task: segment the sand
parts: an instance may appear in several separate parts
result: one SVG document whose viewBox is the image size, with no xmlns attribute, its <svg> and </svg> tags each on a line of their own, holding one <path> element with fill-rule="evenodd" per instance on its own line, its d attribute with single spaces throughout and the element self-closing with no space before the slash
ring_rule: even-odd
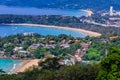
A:
<svg viewBox="0 0 120 80">
<path fill-rule="evenodd" d="M 23 72 L 33 66 L 38 66 L 38 61 L 39 63 L 40 59 L 35 59 L 31 60 L 23 60 L 22 64 L 18 66 L 16 66 L 16 67 L 11 73 L 11 74 L 15 74 L 19 72 Z"/>
<path fill-rule="evenodd" d="M 81 10 L 87 13 L 87 16 L 90 16 L 94 13 L 90 10 Z"/>
<path fill-rule="evenodd" d="M 65 27 L 59 26 L 47 25 L 33 24 L 22 23 L 18 24 L 3 24 L 6 25 L 12 25 L 16 26 L 14 25 L 19 26 L 34 26 L 43 27 L 52 28 L 56 28 L 60 29 L 69 30 L 82 33 L 87 35 L 88 36 L 93 37 L 97 37 L 101 36 L 101 34 L 97 32 L 90 31 L 82 29 L 76 28 Z"/>
</svg>

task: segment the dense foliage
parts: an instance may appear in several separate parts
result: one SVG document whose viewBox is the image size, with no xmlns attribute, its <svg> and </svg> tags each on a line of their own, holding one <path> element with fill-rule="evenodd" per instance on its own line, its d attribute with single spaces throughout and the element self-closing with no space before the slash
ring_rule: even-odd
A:
<svg viewBox="0 0 120 80">
<path fill-rule="evenodd" d="M 101 63 L 100 64 L 101 68 L 100 66 L 100 71 L 96 80 L 120 80 L 120 50 L 117 48 L 111 48 L 107 57 L 108 58 L 103 59 Z"/>
<path fill-rule="evenodd" d="M 84 61 L 85 60 L 93 60 L 98 61 L 104 57 L 105 55 L 105 51 L 109 45 L 109 44 L 104 42 L 105 39 L 103 38 L 94 38 L 90 37 L 82 38 L 77 38 L 63 34 L 57 35 L 59 36 L 54 36 L 50 35 L 44 36 L 38 34 L 30 35 L 25 36 L 24 34 L 18 34 L 16 35 L 12 35 L 4 37 L 0 39 L 0 51 L 5 52 L 2 54 L 9 58 L 17 59 L 28 58 L 39 58 L 43 57 L 47 54 L 51 54 L 55 56 L 63 55 L 67 55 L 69 54 L 73 56 L 74 56 L 77 50 L 80 49 L 84 49 L 81 45 L 83 43 L 91 42 L 91 43 L 86 51 L 85 55 L 82 57 Z M 34 48 L 34 45 L 32 48 L 31 46 L 35 44 L 36 46 L 36 44 L 40 46 Z M 14 50 L 18 47 L 22 47 L 22 49 Z M 30 53 L 25 53 L 22 51 L 26 51 Z M 115 44 L 114 43 L 113 41 L 111 45 Z M 65 48 L 66 44 L 68 47 Z M 51 40 L 55 42 L 50 42 Z M 62 48 L 61 45 L 64 45 Z M 64 43 L 61 41 L 65 41 Z M 78 42 L 75 41 L 77 40 Z M 119 40 L 118 41 L 119 43 Z"/>
<path fill-rule="evenodd" d="M 77 44 L 74 42 L 77 38 L 71 37 L 73 36 L 68 36 L 63 34 L 56 36 L 49 35 L 45 36 L 42 36 L 38 34 L 34 34 L 33 36 L 27 35 L 29 36 L 26 36 L 22 34 L 16 34 L 18 35 L 13 35 L 5 37 L 0 39 L 0 51 L 4 51 L 5 52 L 4 54 L 8 57 L 12 57 L 13 55 L 17 55 L 18 58 L 41 58 L 45 53 L 50 52 L 50 54 L 52 54 L 56 56 L 60 55 L 61 54 L 66 54 L 68 53 L 74 55 L 75 51 L 79 48 L 81 48 L 80 44 L 79 43 Z M 68 44 L 68 45 L 72 45 L 68 48 L 62 48 L 59 46 L 63 43 L 60 42 L 65 39 L 67 41 L 72 40 L 74 41 Z M 15 47 L 23 47 L 23 49 L 21 50 L 28 51 L 31 53 L 29 54 L 21 54 L 21 56 L 19 52 L 16 52 L 14 51 Z M 38 48 L 32 49 L 31 50 L 30 46 L 35 44 L 39 44 L 40 46 Z M 50 40 L 54 40 L 54 43 L 50 43 Z"/>
<path fill-rule="evenodd" d="M 38 34 L 30 35 L 16 34 L 18 35 L 13 35 L 5 37 L 0 39 L 0 50 L 4 50 L 8 53 L 5 54 L 10 56 L 14 53 L 10 50 L 16 46 L 19 46 L 24 45 L 25 47 L 24 50 L 28 49 L 26 46 L 29 46 L 34 43 L 44 43 L 48 42 L 48 44 L 50 39 L 55 40 L 55 42 L 58 46 L 60 44 L 61 40 L 65 39 L 68 40 L 74 40 L 68 44 L 71 44 L 71 47 L 67 49 L 64 49 L 57 47 L 53 49 L 49 48 L 50 49 L 44 48 L 46 47 L 39 48 L 32 53 L 36 55 L 36 58 L 41 58 L 38 56 L 45 54 L 45 60 L 39 62 L 38 65 L 40 66 L 31 68 L 30 69 L 22 73 L 14 74 L 8 75 L 10 74 L 5 74 L 3 70 L 0 69 L 0 80 L 41 80 L 81 80 L 79 79 L 86 80 L 109 80 L 107 79 L 115 80 L 119 80 L 120 74 L 119 76 L 120 71 L 119 66 L 120 68 L 120 60 L 119 62 L 120 56 L 120 50 L 116 48 L 120 47 L 119 42 L 120 44 L 120 39 L 119 37 L 112 39 L 111 38 L 102 36 L 98 38 L 91 37 L 81 38 L 76 38 L 62 34 L 57 36 L 50 36 L 52 35 L 43 36 Z M 87 51 L 87 52 L 83 57 L 84 60 L 96 60 L 101 61 L 98 65 L 90 64 L 87 65 L 78 63 L 74 64 L 76 65 L 72 65 L 66 66 L 68 65 L 63 65 L 59 64 L 59 60 L 63 59 L 68 56 L 64 54 L 70 54 L 74 55 L 74 52 L 78 49 L 76 48 L 81 48 L 80 43 L 83 42 L 88 42 L 91 41 L 92 43 L 90 47 Z M 58 56 L 59 57 L 50 57 L 50 56 L 51 53 Z M 78 40 L 80 40 L 80 42 L 76 43 L 73 41 L 77 39 Z M 108 48 L 110 47 L 115 47 L 113 48 Z M 27 58 L 29 58 L 28 55 Z M 48 53 L 49 55 L 47 55 Z M 61 54 L 63 55 L 60 55 Z"/>
<path fill-rule="evenodd" d="M 28 0 L 30 1 L 24 0 L 0 0 L 0 5 L 14 6 L 29 7 L 45 8 L 54 8 L 69 9 L 89 9 L 87 8 L 91 9 L 99 11 L 97 10 L 103 10 L 107 9 L 108 10 L 111 5 L 118 10 L 120 10 L 120 5 L 119 0 L 91 0 L 93 1 L 89 0 L 69 0 L 71 1 L 67 0 Z"/>
<path fill-rule="evenodd" d="M 52 58 L 50 59 L 45 59 L 47 60 L 43 62 L 45 63 L 39 63 L 40 67 L 42 66 L 42 69 L 39 69 L 39 67 L 35 67 L 31 70 L 32 69 L 25 71 L 27 72 L 17 74 L 16 76 L 16 74 L 10 75 L 6 75 L 8 74 L 0 76 L 0 80 L 8 80 L 6 79 L 13 80 L 81 80 L 79 79 L 86 80 L 95 80 L 95 79 L 97 76 L 99 70 L 99 66 L 97 65 L 94 66 L 90 65 L 84 66 L 80 64 L 75 65 L 71 66 L 66 66 L 56 67 L 60 65 L 56 64 L 58 60 L 56 58 Z"/>
<path fill-rule="evenodd" d="M 49 58 L 44 61 L 45 62 L 40 62 L 38 67 L 34 67 L 30 69 L 25 72 L 16 74 L 8 75 L 10 74 L 4 74 L 0 76 L 0 80 L 119 80 L 120 78 L 120 53 L 119 49 L 113 48 L 112 47 L 109 51 L 109 52 L 106 58 L 103 59 L 99 65 L 84 65 L 78 64 L 70 66 L 65 66 L 67 65 L 60 66 L 57 61 L 60 59 L 56 58 Z"/>
</svg>

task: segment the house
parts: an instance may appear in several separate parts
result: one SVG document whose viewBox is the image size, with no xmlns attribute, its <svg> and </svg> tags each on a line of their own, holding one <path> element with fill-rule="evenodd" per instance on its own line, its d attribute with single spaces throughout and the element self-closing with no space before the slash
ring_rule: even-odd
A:
<svg viewBox="0 0 120 80">
<path fill-rule="evenodd" d="M 25 36 L 33 36 L 35 34 L 31 32 L 27 32 L 22 34 Z"/>
<path fill-rule="evenodd" d="M 83 43 L 85 42 L 81 43 L 82 48 L 84 49 L 88 49 L 90 47 L 91 43 L 92 42 Z"/>
<path fill-rule="evenodd" d="M 5 54 L 5 52 L 4 51 L 0 51 L 0 54 Z"/>
<path fill-rule="evenodd" d="M 14 52 L 18 51 L 23 49 L 23 47 L 15 47 L 14 50 Z"/>
<path fill-rule="evenodd" d="M 71 40 L 69 40 L 65 43 L 69 44 L 73 41 Z"/>
<path fill-rule="evenodd" d="M 66 66 L 67 64 L 68 66 L 71 65 L 72 65 L 72 64 L 71 60 L 67 59 L 64 60 Z"/>
<path fill-rule="evenodd" d="M 67 66 L 72 65 L 73 65 L 72 61 L 68 59 L 63 59 L 65 60 L 61 60 L 57 62 L 61 65 L 69 65 Z"/>
<path fill-rule="evenodd" d="M 0 51 L 0 58 L 6 58 L 8 56 L 6 56 L 4 51 Z"/>
<path fill-rule="evenodd" d="M 45 45 L 46 44 L 40 43 L 40 46 L 44 47 Z"/>
<path fill-rule="evenodd" d="M 87 51 L 86 49 L 77 49 L 75 53 L 75 55 L 74 55 L 78 62 L 81 62 L 82 61 L 81 57 L 85 55 Z"/>
<path fill-rule="evenodd" d="M 76 50 L 76 51 L 75 55 L 74 55 L 78 62 L 79 60 L 79 62 L 82 61 L 81 57 L 86 53 L 86 50 L 84 49 L 80 50 L 82 49 L 80 49 Z"/>
<path fill-rule="evenodd" d="M 118 38 L 120 36 L 112 36 L 108 38 L 112 39 L 110 40 Z"/>
<path fill-rule="evenodd" d="M 50 40 L 49 43 L 54 43 L 55 41 L 54 40 Z"/>
<path fill-rule="evenodd" d="M 64 39 L 60 42 L 63 44 L 67 43 L 66 42 L 66 40 Z"/>
<path fill-rule="evenodd" d="M 79 43 L 81 41 L 77 39 L 76 38 L 75 43 Z"/>
<path fill-rule="evenodd" d="M 53 48 L 54 49 L 56 45 L 54 44 L 46 44 L 45 47 L 49 49 L 49 48 Z"/>
<path fill-rule="evenodd" d="M 61 60 L 57 62 L 61 65 L 65 65 L 65 62 L 62 60 Z"/>
<path fill-rule="evenodd" d="M 69 48 L 71 46 L 68 44 L 61 44 L 60 47 L 63 48 Z"/>
<path fill-rule="evenodd" d="M 29 48 L 33 50 L 36 49 L 41 45 L 39 44 L 32 44 Z"/>
<path fill-rule="evenodd" d="M 29 56 L 30 56 L 30 52 L 23 50 L 18 51 L 18 54 L 15 56 L 18 56 L 22 58 Z"/>
<path fill-rule="evenodd" d="M 19 52 L 18 50 L 18 54 L 29 54 L 29 52 L 24 50 L 20 50 Z"/>
</svg>

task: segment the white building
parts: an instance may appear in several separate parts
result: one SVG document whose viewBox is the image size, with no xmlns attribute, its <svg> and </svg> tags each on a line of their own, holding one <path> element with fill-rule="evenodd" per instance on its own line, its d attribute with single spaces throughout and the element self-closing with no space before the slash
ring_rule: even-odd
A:
<svg viewBox="0 0 120 80">
<path fill-rule="evenodd" d="M 118 16 L 116 15 L 120 16 L 120 11 L 117 11 L 113 10 L 113 6 L 110 6 L 110 16 Z"/>
<path fill-rule="evenodd" d="M 110 16 L 113 16 L 113 6 L 110 6 Z"/>
</svg>

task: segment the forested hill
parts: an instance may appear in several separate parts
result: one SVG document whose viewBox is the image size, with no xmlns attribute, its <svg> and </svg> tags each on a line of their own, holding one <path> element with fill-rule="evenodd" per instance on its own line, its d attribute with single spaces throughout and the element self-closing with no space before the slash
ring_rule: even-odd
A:
<svg viewBox="0 0 120 80">
<path fill-rule="evenodd" d="M 88 9 L 99 10 L 106 10 L 104 9 L 108 10 L 110 6 L 113 6 L 116 10 L 120 10 L 120 4 L 119 0 L 28 0 L 30 1 L 26 0 L 0 0 L 0 5 L 15 6 L 26 7 L 30 7 L 45 8 L 58 8 L 65 9 L 63 8 L 70 9 L 86 9 L 90 8 Z"/>
</svg>

